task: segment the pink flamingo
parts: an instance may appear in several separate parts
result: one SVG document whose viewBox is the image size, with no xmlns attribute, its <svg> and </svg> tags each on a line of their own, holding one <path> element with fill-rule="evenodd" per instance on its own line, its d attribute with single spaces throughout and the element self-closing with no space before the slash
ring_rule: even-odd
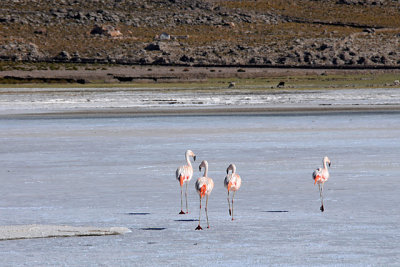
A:
<svg viewBox="0 0 400 267">
<path fill-rule="evenodd" d="M 331 162 L 330 160 L 326 155 L 323 159 L 323 169 L 319 168 L 314 171 L 312 175 L 314 180 L 314 186 L 317 182 L 318 183 L 320 195 L 321 202 L 321 206 L 320 209 L 322 213 L 324 211 L 323 198 L 323 186 L 325 182 L 329 179 L 329 174 L 327 166 L 327 163 L 330 168 Z"/>
<path fill-rule="evenodd" d="M 186 213 L 188 213 L 187 191 L 187 187 L 189 182 L 192 178 L 193 174 L 193 170 L 189 157 L 193 157 L 194 161 L 196 160 L 196 156 L 191 150 L 187 150 L 185 154 L 187 165 L 181 166 L 176 170 L 176 179 L 180 182 L 181 192 L 181 210 L 179 214 L 186 214 L 183 210 L 183 195 L 182 197 L 183 191 L 183 185 L 185 182 L 186 186 L 185 196 L 186 200 Z"/>
<path fill-rule="evenodd" d="M 214 186 L 214 183 L 212 179 L 207 176 L 208 174 L 208 162 L 204 160 L 203 160 L 199 166 L 199 170 L 200 172 L 203 166 L 205 168 L 203 177 L 198 178 L 195 184 L 195 188 L 198 193 L 200 197 L 200 208 L 199 219 L 199 223 L 196 229 L 194 230 L 202 230 L 202 227 L 200 226 L 201 208 L 201 202 L 202 198 L 206 195 L 206 205 L 205 209 L 207 221 L 207 228 L 210 228 L 209 223 L 208 216 L 208 212 L 207 208 L 208 204 L 208 198 Z"/>
<path fill-rule="evenodd" d="M 237 191 L 238 191 L 241 185 L 241 178 L 236 172 L 236 168 L 235 164 L 230 164 L 227 169 L 227 176 L 225 177 L 224 184 L 228 191 L 228 198 L 227 196 L 229 211 L 229 215 L 233 216 L 232 217 L 232 220 L 234 220 L 233 214 L 233 210 L 234 196 L 236 192 Z M 229 195 L 230 191 L 233 191 L 232 200 L 232 208 L 231 210 Z M 231 172 L 233 173 L 229 174 L 229 170 L 233 171 Z"/>
</svg>

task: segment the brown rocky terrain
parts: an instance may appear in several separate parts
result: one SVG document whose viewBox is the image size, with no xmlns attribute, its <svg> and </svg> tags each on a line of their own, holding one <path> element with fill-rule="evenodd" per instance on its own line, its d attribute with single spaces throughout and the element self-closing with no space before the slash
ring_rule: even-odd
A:
<svg viewBox="0 0 400 267">
<path fill-rule="evenodd" d="M 235 1 L 207 0 L 158 0 L 152 1 L 128 0 L 3 0 L 0 9 L 0 59 L 4 61 L 86 63 L 141 64 L 203 66 L 242 66 L 352 68 L 400 68 L 400 2 L 392 0 L 252 0 Z"/>
</svg>

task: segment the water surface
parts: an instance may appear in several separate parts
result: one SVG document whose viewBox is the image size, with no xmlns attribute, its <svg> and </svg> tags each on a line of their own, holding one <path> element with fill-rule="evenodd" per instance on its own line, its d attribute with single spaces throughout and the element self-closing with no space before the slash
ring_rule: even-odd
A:
<svg viewBox="0 0 400 267">
<path fill-rule="evenodd" d="M 0 119 L 0 178 L 2 183 L 0 202 L 0 224 L 60 224 L 82 226 L 128 226 L 133 232 L 120 236 L 40 239 L 6 241 L 0 242 L 0 254 L 5 264 L 15 266 L 31 265 L 42 266 L 64 265 L 69 266 L 159 266 L 214 265 L 227 266 L 260 265 L 319 266 L 323 265 L 356 266 L 395 266 L 400 260 L 399 204 L 400 150 L 400 113 L 347 113 L 332 115 L 295 115 L 273 116 L 260 115 L 228 116 L 157 116 L 122 118 L 42 119 Z M 209 176 L 214 179 L 215 186 L 209 201 L 209 214 L 211 229 L 196 231 L 199 208 L 198 197 L 194 190 L 194 180 L 201 175 L 197 166 L 205 158 L 209 163 Z M 189 185 L 189 215 L 180 215 L 179 183 L 175 179 L 175 169 L 184 163 L 184 151 L 191 148 L 197 155 L 194 178 Z M 235 208 L 236 220 L 230 222 L 223 183 L 227 166 L 234 162 L 243 180 L 242 187 L 236 196 Z M 325 213 L 319 211 L 319 193 L 311 177 L 313 169 L 320 167 L 325 154 L 332 160 L 331 177 L 325 186 Z"/>
</svg>

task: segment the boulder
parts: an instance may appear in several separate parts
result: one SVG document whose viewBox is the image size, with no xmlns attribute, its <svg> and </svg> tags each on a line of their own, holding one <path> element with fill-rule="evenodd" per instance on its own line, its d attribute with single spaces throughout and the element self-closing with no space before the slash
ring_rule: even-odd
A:
<svg viewBox="0 0 400 267">
<path fill-rule="evenodd" d="M 91 30 L 90 34 L 96 35 L 94 34 L 101 35 L 112 37 L 117 37 L 122 36 L 122 34 L 119 30 L 114 28 L 113 26 L 109 25 L 97 26 L 97 25 Z"/>
<path fill-rule="evenodd" d="M 47 34 L 47 29 L 42 27 L 43 28 L 39 28 L 34 30 L 34 34 L 45 35 Z"/>
<path fill-rule="evenodd" d="M 186 56 L 188 55 L 184 55 L 182 56 L 181 56 L 179 60 L 183 62 L 194 62 L 194 58 L 192 57 Z"/>
<path fill-rule="evenodd" d="M 148 44 L 145 48 L 145 50 L 150 51 L 160 51 L 161 49 L 159 44 L 155 43 L 152 43 Z"/>
<path fill-rule="evenodd" d="M 159 41 L 160 40 L 170 40 L 171 38 L 170 34 L 164 32 L 162 33 L 158 36 Z"/>
<path fill-rule="evenodd" d="M 71 58 L 70 54 L 66 51 L 62 51 L 54 58 L 57 60 L 67 61 L 71 59 Z"/>
</svg>

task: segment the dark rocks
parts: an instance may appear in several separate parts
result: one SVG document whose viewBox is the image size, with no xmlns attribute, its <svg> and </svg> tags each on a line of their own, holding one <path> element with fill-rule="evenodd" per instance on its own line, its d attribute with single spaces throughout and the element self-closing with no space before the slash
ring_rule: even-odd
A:
<svg viewBox="0 0 400 267">
<path fill-rule="evenodd" d="M 348 52 L 343 52 L 339 54 L 339 58 L 345 62 L 347 62 L 351 60 L 351 58 Z"/>
<path fill-rule="evenodd" d="M 77 51 L 73 53 L 71 57 L 71 61 L 74 62 L 78 63 L 81 62 L 81 58 L 79 52 L 78 53 Z"/>
<path fill-rule="evenodd" d="M 287 57 L 279 57 L 276 62 L 278 64 L 284 65 L 287 59 Z"/>
<path fill-rule="evenodd" d="M 308 51 L 304 53 L 304 55 L 303 59 L 305 63 L 311 63 L 313 57 L 311 53 Z"/>
<path fill-rule="evenodd" d="M 277 86 L 277 88 L 281 88 L 285 87 L 285 82 L 284 81 L 280 81 Z"/>
<path fill-rule="evenodd" d="M 160 51 L 161 49 L 159 44 L 155 43 L 152 43 L 148 44 L 145 48 L 145 50 L 150 51 Z"/>
<path fill-rule="evenodd" d="M 229 8 L 219 1 L 191 0 L 159 0 L 155 1 L 127 0 L 48 0 L 21 0 L 17 2 L 6 0 L 2 2 L 0 18 L 3 39 L 0 44 L 0 58 L 19 60 L 57 60 L 65 62 L 94 62 L 134 64 L 231 65 L 271 66 L 278 67 L 292 66 L 317 67 L 373 67 L 400 66 L 399 33 L 382 29 L 373 23 L 344 31 L 330 29 L 314 21 L 313 25 L 317 25 L 315 33 L 310 35 L 303 29 L 299 28 L 292 37 L 285 38 L 291 34 L 287 28 L 273 38 L 258 39 L 265 25 L 277 24 L 291 20 L 295 24 L 293 18 L 284 18 L 275 10 L 264 11 L 258 10 Z M 386 0 L 334 0 L 339 5 L 350 5 L 344 8 L 360 8 L 364 10 L 366 5 L 397 6 L 396 1 Z M 154 41 L 150 41 L 146 29 L 152 29 L 159 34 Z M 65 50 L 56 56 L 53 49 L 62 42 Z M 21 35 L 14 34 L 13 30 L 18 28 L 29 29 Z M 59 29 L 65 36 L 56 36 L 53 29 Z M 221 34 L 221 36 L 207 36 L 207 30 L 213 34 Z M 175 31 L 183 35 L 171 35 Z M 323 2 L 332 0 L 312 0 Z M 69 55 L 67 51 L 76 51 Z"/>
<path fill-rule="evenodd" d="M 316 50 L 320 51 L 323 51 L 329 48 L 329 44 L 328 46 L 326 43 L 322 43 L 324 44 L 321 44 L 319 48 Z"/>
<path fill-rule="evenodd" d="M 194 58 L 193 57 L 189 57 L 185 55 L 182 56 L 178 59 L 182 62 L 188 63 L 190 62 L 194 62 Z"/>
<path fill-rule="evenodd" d="M 37 45 L 33 43 L 10 42 L 10 43 L 4 45 L 0 45 L 0 58 L 2 58 L 15 61 L 19 61 L 23 60 L 28 61 L 32 61 L 34 62 L 44 58 L 44 56 Z"/>
<path fill-rule="evenodd" d="M 335 57 L 332 59 L 332 63 L 337 66 L 341 66 L 345 65 L 345 63 L 342 59 Z"/>
<path fill-rule="evenodd" d="M 384 64 L 386 63 L 386 57 L 377 55 L 375 55 L 370 58 L 370 59 L 373 63 Z"/>
<path fill-rule="evenodd" d="M 91 30 L 90 34 L 98 34 L 100 35 L 104 33 L 106 31 L 102 28 L 104 27 L 96 26 Z"/>
<path fill-rule="evenodd" d="M 0 23 L 2 23 L 7 22 L 10 18 L 10 16 L 5 16 L 7 17 L 0 17 Z"/>
<path fill-rule="evenodd" d="M 337 0 L 336 3 L 338 4 L 355 5 L 370 5 L 375 6 L 380 5 L 384 5 L 387 0 Z"/>
<path fill-rule="evenodd" d="M 366 63 L 366 58 L 364 57 L 359 57 L 356 61 L 357 64 L 361 65 Z"/>
<path fill-rule="evenodd" d="M 35 29 L 34 32 L 36 34 L 42 35 L 46 35 L 47 33 L 47 29 L 45 28 L 37 28 L 39 29 Z"/>
<path fill-rule="evenodd" d="M 252 57 L 249 61 L 248 63 L 251 64 L 255 64 L 260 61 L 259 60 L 259 59 L 254 57 Z"/>
<path fill-rule="evenodd" d="M 102 35 L 112 37 L 118 37 L 122 35 L 122 33 L 118 30 L 113 27 L 114 26 L 109 25 L 97 26 L 97 25 L 91 30 L 90 34 L 95 35 Z"/>
<path fill-rule="evenodd" d="M 56 60 L 63 61 L 68 61 L 72 58 L 71 57 L 69 53 L 65 51 L 61 51 L 54 59 Z"/>
<path fill-rule="evenodd" d="M 167 60 L 163 57 L 157 57 L 152 63 L 156 65 L 158 65 L 167 64 Z"/>
</svg>

